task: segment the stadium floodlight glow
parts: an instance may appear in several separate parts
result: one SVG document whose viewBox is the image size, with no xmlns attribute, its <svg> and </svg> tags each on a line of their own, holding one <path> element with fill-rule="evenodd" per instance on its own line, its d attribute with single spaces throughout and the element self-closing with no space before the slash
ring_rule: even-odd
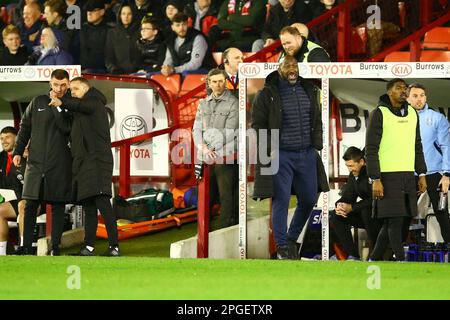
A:
<svg viewBox="0 0 450 320">
<path fill-rule="evenodd" d="M 320 154 L 328 178 L 329 176 L 330 149 L 329 140 L 330 110 L 329 102 L 330 80 L 337 79 L 373 79 L 412 78 L 450 78 L 450 62 L 405 62 L 397 63 L 393 62 L 385 63 L 344 62 L 342 63 L 299 63 L 299 73 L 301 77 L 321 80 L 322 88 L 321 100 L 322 104 L 323 139 L 323 149 Z M 247 253 L 246 241 L 247 227 L 247 144 L 246 138 L 247 124 L 247 115 L 246 111 L 247 101 L 247 79 L 264 79 L 272 72 L 278 69 L 278 63 L 240 63 L 239 68 L 239 194 L 239 257 L 245 260 Z M 322 210 L 321 218 L 322 226 L 322 260 L 329 260 L 329 218 L 328 214 L 330 198 L 329 192 L 325 192 L 321 198 L 319 206 Z M 385 92 L 379 92 L 380 96 Z"/>
</svg>

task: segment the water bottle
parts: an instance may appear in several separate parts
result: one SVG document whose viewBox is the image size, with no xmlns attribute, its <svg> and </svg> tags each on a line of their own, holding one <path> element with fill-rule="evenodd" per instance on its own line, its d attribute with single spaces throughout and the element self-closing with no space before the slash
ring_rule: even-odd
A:
<svg viewBox="0 0 450 320">
<path fill-rule="evenodd" d="M 447 210 L 447 195 L 449 194 L 442 192 L 444 191 L 440 191 L 439 193 L 438 210 L 440 211 Z"/>
<path fill-rule="evenodd" d="M 0 194 L 0 204 L 5 202 L 5 198 Z"/>
</svg>

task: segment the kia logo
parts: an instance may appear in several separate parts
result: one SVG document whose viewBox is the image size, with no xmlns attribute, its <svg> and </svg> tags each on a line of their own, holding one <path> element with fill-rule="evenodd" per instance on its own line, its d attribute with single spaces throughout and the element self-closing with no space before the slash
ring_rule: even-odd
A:
<svg viewBox="0 0 450 320">
<path fill-rule="evenodd" d="M 406 64 L 397 64 L 393 66 L 391 70 L 393 75 L 401 77 L 406 76 L 412 73 L 412 68 L 410 65 Z"/>
<path fill-rule="evenodd" d="M 240 67 L 240 73 L 243 75 L 247 77 L 251 77 L 256 75 L 259 74 L 260 70 L 260 68 L 258 65 L 254 64 L 245 64 Z"/>
</svg>

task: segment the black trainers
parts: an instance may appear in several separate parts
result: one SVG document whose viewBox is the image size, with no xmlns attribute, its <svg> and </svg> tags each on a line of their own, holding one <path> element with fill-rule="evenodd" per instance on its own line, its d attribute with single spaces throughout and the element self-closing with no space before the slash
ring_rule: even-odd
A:
<svg viewBox="0 0 450 320">
<path fill-rule="evenodd" d="M 287 260 L 289 259 L 289 255 L 288 248 L 287 246 L 283 246 L 279 247 L 278 245 L 277 250 L 277 254 L 276 258 L 279 260 Z"/>
<path fill-rule="evenodd" d="M 297 242 L 292 240 L 287 240 L 288 256 L 289 259 L 294 260 L 298 260 L 299 258 L 299 253 L 298 255 L 299 247 L 297 246 Z"/>
<path fill-rule="evenodd" d="M 106 253 L 103 254 L 103 256 L 114 257 L 119 257 L 120 255 L 120 250 L 118 246 L 109 246 L 109 247 Z"/>
<path fill-rule="evenodd" d="M 90 250 L 85 246 L 83 246 L 80 250 L 79 252 L 70 255 L 75 256 L 95 256 L 95 247 L 92 251 Z"/>
<path fill-rule="evenodd" d="M 32 248 L 28 248 L 23 246 L 19 246 L 14 252 L 13 254 L 16 255 L 33 255 L 33 251 Z"/>
</svg>

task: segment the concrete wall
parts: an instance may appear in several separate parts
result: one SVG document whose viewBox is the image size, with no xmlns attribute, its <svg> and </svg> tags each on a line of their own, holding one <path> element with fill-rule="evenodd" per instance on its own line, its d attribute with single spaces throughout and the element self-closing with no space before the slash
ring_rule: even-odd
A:
<svg viewBox="0 0 450 320">
<path fill-rule="evenodd" d="M 238 234 L 239 230 L 238 225 L 214 231 L 209 233 L 209 258 L 222 259 L 239 259 L 238 244 L 239 236 Z M 258 218 L 247 223 L 247 258 L 254 259 L 269 259 L 269 216 Z M 171 244 L 170 253 L 171 258 L 197 258 L 197 236 L 186 239 Z"/>
</svg>

